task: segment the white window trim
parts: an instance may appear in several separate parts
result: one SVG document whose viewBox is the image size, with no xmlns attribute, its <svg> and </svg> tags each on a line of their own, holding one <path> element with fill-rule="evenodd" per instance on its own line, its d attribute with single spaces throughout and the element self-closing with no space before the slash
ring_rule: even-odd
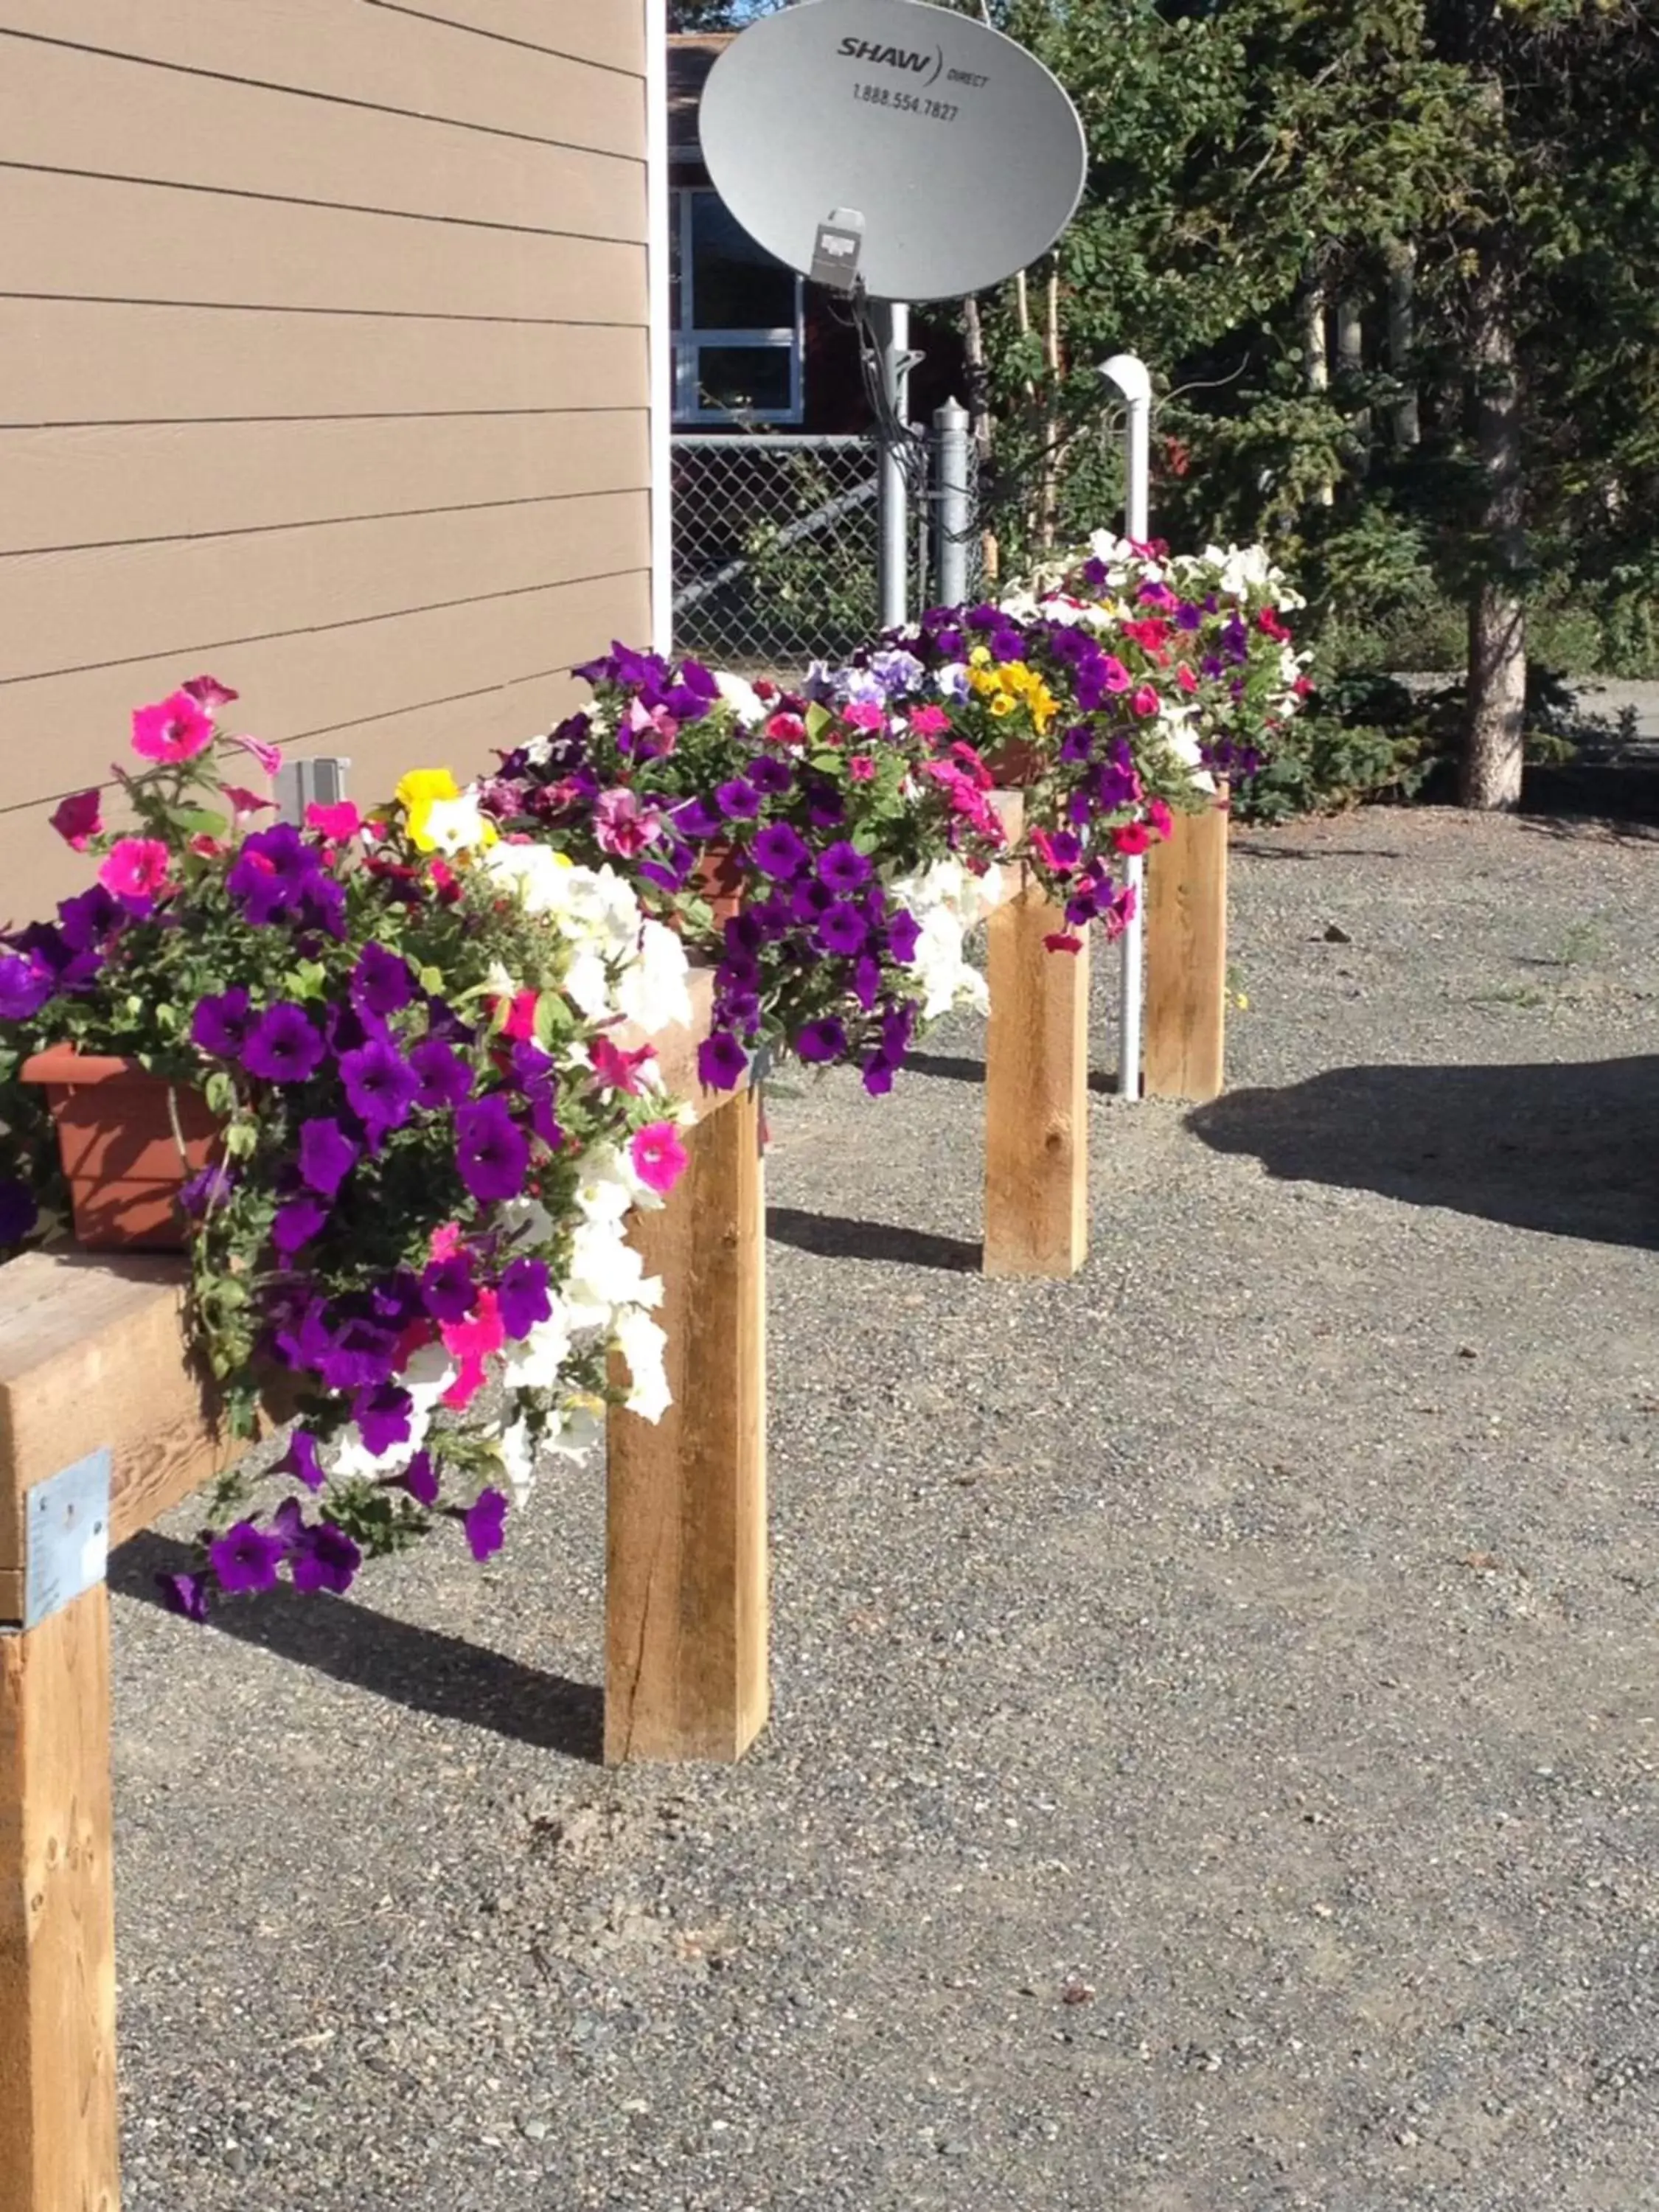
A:
<svg viewBox="0 0 1659 2212">
<path fill-rule="evenodd" d="M 731 330 L 698 327 L 692 318 L 695 307 L 692 204 L 696 192 L 713 192 L 712 185 L 676 185 L 673 219 L 678 228 L 680 319 L 673 335 L 674 380 L 674 421 L 680 425 L 715 425 L 762 422 L 799 424 L 804 416 L 805 287 L 799 274 L 794 278 L 795 318 L 790 328 Z M 700 349 L 710 345 L 781 351 L 788 348 L 790 404 L 786 408 L 730 410 L 701 405 L 698 367 Z"/>
</svg>

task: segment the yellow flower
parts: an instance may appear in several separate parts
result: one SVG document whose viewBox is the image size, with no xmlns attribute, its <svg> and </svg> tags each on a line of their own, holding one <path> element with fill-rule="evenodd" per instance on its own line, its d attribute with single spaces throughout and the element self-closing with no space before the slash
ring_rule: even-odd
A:
<svg viewBox="0 0 1659 2212">
<path fill-rule="evenodd" d="M 1018 702 L 1012 696 L 1006 692 L 1000 692 L 989 702 L 989 710 L 994 718 L 1004 718 L 1018 711 Z"/>
<path fill-rule="evenodd" d="M 462 794 L 453 775 L 447 769 L 424 769 L 408 772 L 397 787 L 394 795 L 397 802 L 407 811 L 412 811 L 416 805 L 441 799 L 455 799 Z"/>
<path fill-rule="evenodd" d="M 981 696 L 995 693 L 1001 689 L 1000 677 L 986 669 L 981 668 L 970 672 L 969 681 L 972 688 Z"/>
<path fill-rule="evenodd" d="M 972 647 L 969 659 L 970 666 L 977 668 L 988 667 L 992 661 L 993 656 L 988 647 L 981 645 Z"/>
</svg>

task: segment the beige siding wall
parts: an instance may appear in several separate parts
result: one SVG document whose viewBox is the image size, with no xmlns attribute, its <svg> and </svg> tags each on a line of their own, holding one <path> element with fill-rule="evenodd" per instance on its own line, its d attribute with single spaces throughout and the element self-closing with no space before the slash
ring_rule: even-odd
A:
<svg viewBox="0 0 1659 2212">
<path fill-rule="evenodd" d="M 122 753 L 128 708 L 203 671 L 240 690 L 240 724 L 291 749 L 349 755 L 353 792 L 374 798 L 410 763 L 469 768 L 552 718 L 574 693 L 568 670 L 615 635 L 649 633 L 645 0 L 0 0 L 0 921 L 21 918 L 85 876 L 42 827 L 51 805 Z"/>
</svg>

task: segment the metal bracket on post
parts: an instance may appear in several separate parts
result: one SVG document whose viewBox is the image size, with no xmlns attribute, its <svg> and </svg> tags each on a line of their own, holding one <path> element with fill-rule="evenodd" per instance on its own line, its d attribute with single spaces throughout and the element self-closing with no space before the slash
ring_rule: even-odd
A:
<svg viewBox="0 0 1659 2212">
<path fill-rule="evenodd" d="M 1120 353 L 1101 365 L 1101 373 L 1122 395 L 1127 404 L 1125 532 L 1133 542 L 1144 543 L 1149 535 L 1151 375 L 1145 363 L 1136 356 Z M 1126 881 L 1134 896 L 1135 910 L 1121 938 L 1121 999 L 1119 1094 L 1131 1100 L 1142 1097 L 1146 873 L 1144 859 L 1135 855 L 1126 865 Z"/>
<path fill-rule="evenodd" d="M 307 811 L 311 805 L 335 805 L 346 798 L 346 773 L 352 764 L 349 757 L 318 756 L 287 762 L 276 775 L 275 788 L 279 819 L 297 826 L 304 826 Z"/>
<path fill-rule="evenodd" d="M 21 1633 L 33 1630 L 106 1578 L 108 1560 L 112 1455 L 107 1447 L 96 1450 L 32 1488 L 26 1495 L 23 1595 Z M 0 1626 L 0 1633 L 18 1633 L 17 1626 Z"/>
<path fill-rule="evenodd" d="M 939 605 L 959 606 L 968 597 L 969 544 L 975 523 L 972 469 L 971 419 L 967 410 L 952 398 L 934 412 L 937 566 L 935 585 Z"/>
</svg>

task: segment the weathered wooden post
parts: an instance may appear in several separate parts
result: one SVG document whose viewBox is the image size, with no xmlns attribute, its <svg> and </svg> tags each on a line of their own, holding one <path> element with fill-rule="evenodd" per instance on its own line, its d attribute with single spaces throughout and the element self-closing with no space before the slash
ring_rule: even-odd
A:
<svg viewBox="0 0 1659 2212">
<path fill-rule="evenodd" d="M 237 1448 L 217 1425 L 186 1359 L 183 1263 L 161 1260 L 95 1259 L 70 1253 L 19 1257 L 0 1271 L 0 2212 L 116 2212 L 118 2203 L 110 1755 L 110 1676 L 106 1552 L 227 1465 Z"/>
<path fill-rule="evenodd" d="M 1228 811 L 1225 791 L 1201 814 L 1176 814 L 1170 840 L 1155 846 L 1149 855 L 1146 956 L 1145 1079 L 1148 1094 L 1206 1102 L 1224 1090 L 1227 953 Z"/>
<path fill-rule="evenodd" d="M 708 1027 L 706 988 L 692 1029 L 654 1038 L 668 1089 L 702 1107 L 687 1142 L 690 1164 L 662 1211 L 635 1215 L 633 1237 L 648 1273 L 662 1278 L 668 1380 L 674 1402 L 656 1425 L 622 1411 L 611 1417 L 608 1438 L 605 1756 L 608 1762 L 739 1759 L 765 1724 L 769 1711 L 763 1182 L 758 1091 L 752 1087 L 720 1099 L 699 1090 L 695 1046 Z"/>
<path fill-rule="evenodd" d="M 1090 966 L 1087 931 L 1077 952 L 1051 951 L 1045 939 L 1066 930 L 1063 910 L 1048 902 L 1028 870 L 1012 870 L 1011 894 L 993 912 L 988 926 L 990 1009 L 987 1057 L 987 1125 L 983 1268 L 994 1277 L 1067 1277 L 1086 1259 L 1088 1224 L 1088 1018 Z M 1019 793 L 998 793 L 998 809 L 1011 841 L 1022 832 L 1024 805 Z"/>
</svg>

